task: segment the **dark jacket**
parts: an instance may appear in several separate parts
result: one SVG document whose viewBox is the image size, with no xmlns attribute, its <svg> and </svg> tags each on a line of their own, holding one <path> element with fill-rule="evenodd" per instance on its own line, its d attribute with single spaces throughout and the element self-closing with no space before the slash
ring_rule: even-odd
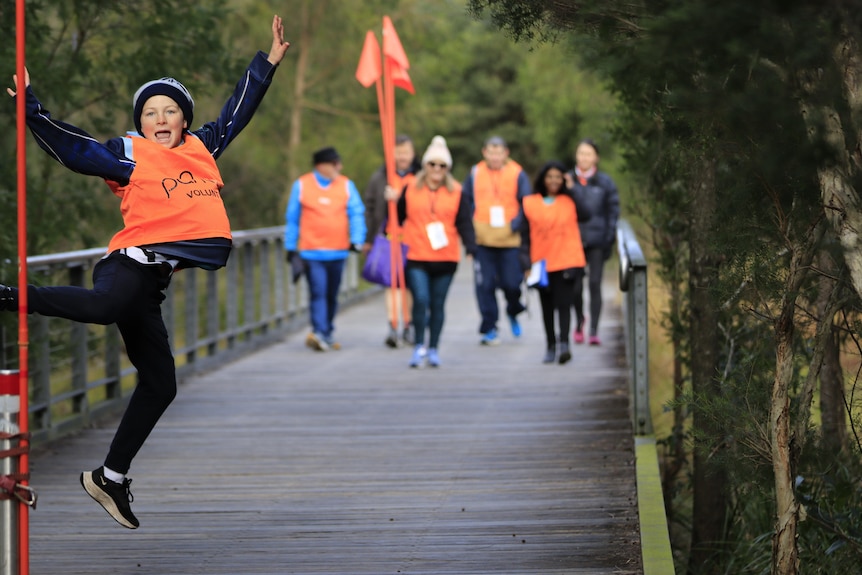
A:
<svg viewBox="0 0 862 575">
<path fill-rule="evenodd" d="M 364 200 L 367 235 L 367 243 L 373 243 L 375 235 L 379 232 L 384 219 L 387 215 L 387 202 L 384 197 L 385 188 L 387 184 L 387 176 L 385 165 L 377 169 L 372 176 L 369 181 L 364 192 Z M 419 160 L 415 158 L 408 172 L 416 175 L 421 168 Z"/>
<path fill-rule="evenodd" d="M 614 245 L 616 237 L 616 228 L 620 213 L 620 208 L 618 191 L 614 182 L 607 174 L 599 171 L 588 179 L 586 186 L 580 184 L 576 175 L 571 171 L 579 201 L 578 205 L 579 213 L 582 208 L 592 216 L 588 220 L 579 223 L 582 243 L 585 249 L 596 247 L 608 248 Z"/>
</svg>

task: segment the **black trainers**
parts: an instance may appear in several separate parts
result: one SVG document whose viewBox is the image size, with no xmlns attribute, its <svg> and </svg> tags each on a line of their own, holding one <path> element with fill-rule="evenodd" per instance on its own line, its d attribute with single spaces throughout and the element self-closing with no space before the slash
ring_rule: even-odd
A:
<svg viewBox="0 0 862 575">
<path fill-rule="evenodd" d="M 106 479 L 103 472 L 103 466 L 99 468 L 91 472 L 83 472 L 80 477 L 81 484 L 87 493 L 96 501 L 121 525 L 130 529 L 135 529 L 139 527 L 139 522 L 130 509 L 130 504 L 134 499 L 130 491 L 131 479 L 126 478 L 122 484 Z"/>
<path fill-rule="evenodd" d="M 16 290 L 6 285 L 0 284 L 0 311 L 17 311 L 18 307 L 17 295 Z"/>
</svg>

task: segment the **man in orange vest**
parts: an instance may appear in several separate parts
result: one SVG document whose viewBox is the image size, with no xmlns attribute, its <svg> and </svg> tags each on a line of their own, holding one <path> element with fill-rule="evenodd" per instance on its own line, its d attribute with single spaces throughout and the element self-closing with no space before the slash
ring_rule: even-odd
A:
<svg viewBox="0 0 862 575">
<path fill-rule="evenodd" d="M 498 345 L 500 341 L 497 326 L 499 313 L 495 289 L 500 288 L 504 293 L 507 304 L 506 311 L 514 337 L 521 336 L 521 327 L 516 316 L 526 309 L 521 302 L 521 283 L 525 267 L 520 257 L 521 234 L 520 230 L 523 219 L 522 199 L 531 193 L 531 185 L 527 175 L 518 163 L 509 158 L 509 149 L 505 141 L 499 135 L 486 140 L 482 150 L 483 160 L 473 167 L 464 182 L 462 191 L 473 205 L 473 221 L 476 237 L 477 251 L 474 263 L 474 276 L 477 301 L 481 317 L 481 345 Z"/>
<path fill-rule="evenodd" d="M 318 351 L 338 350 L 340 346 L 334 339 L 334 318 L 337 310 L 338 296 L 344 266 L 350 251 L 360 252 L 366 236 L 365 211 L 361 197 L 354 183 L 341 174 L 342 164 L 340 156 L 333 146 L 314 151 L 313 158 L 314 170 L 301 176 L 293 184 L 286 212 L 286 223 L 284 244 L 289 261 L 294 261 L 297 254 L 302 259 L 309 288 L 309 305 L 311 329 L 306 339 L 306 346 Z"/>
<path fill-rule="evenodd" d="M 367 239 L 362 251 L 366 254 L 369 252 L 376 236 L 380 232 L 384 222 L 386 222 L 385 234 L 399 233 L 397 222 L 388 221 L 388 203 L 384 196 L 386 187 L 391 184 L 387 181 L 388 177 L 385 164 L 374 172 L 367 185 L 364 196 L 366 216 Z M 413 345 L 412 324 L 409 310 L 413 307 L 409 290 L 404 292 L 407 302 L 400 302 L 400 289 L 397 293 L 394 305 L 390 288 L 386 288 L 385 299 L 389 332 L 383 343 L 391 348 L 397 348 L 401 341 L 409 345 Z M 391 183 L 393 188 L 401 192 L 415 177 L 421 166 L 416 156 L 414 144 L 411 138 L 404 134 L 398 134 L 395 139 L 394 154 L 396 181 Z M 398 332 L 399 318 L 403 310 L 405 317 L 401 318 L 401 338 Z"/>
</svg>

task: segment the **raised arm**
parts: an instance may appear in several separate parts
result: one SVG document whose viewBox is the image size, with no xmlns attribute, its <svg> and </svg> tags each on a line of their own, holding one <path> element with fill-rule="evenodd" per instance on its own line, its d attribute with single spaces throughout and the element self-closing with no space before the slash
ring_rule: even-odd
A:
<svg viewBox="0 0 862 575">
<path fill-rule="evenodd" d="M 206 124 L 191 133 L 200 138 L 216 160 L 225 149 L 249 123 L 267 91 L 278 63 L 282 60 L 290 44 L 283 39 L 283 26 L 281 18 L 275 14 L 272 23 L 272 43 L 269 54 L 259 51 L 235 87 L 234 92 L 224 105 L 217 120 Z"/>
</svg>

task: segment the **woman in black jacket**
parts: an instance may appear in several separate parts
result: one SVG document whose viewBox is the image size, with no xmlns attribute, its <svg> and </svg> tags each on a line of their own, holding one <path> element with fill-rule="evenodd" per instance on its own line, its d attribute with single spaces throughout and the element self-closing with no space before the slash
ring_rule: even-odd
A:
<svg viewBox="0 0 862 575">
<path fill-rule="evenodd" d="M 610 256 L 615 240 L 617 223 L 620 211 L 618 191 L 614 182 L 606 173 L 598 171 L 599 153 L 596 145 L 590 138 L 579 141 L 575 154 L 576 168 L 570 173 L 575 189 L 579 191 L 585 207 L 591 215 L 589 220 L 579 223 L 580 233 L 586 259 L 590 300 L 589 345 L 600 345 L 601 341 L 598 335 L 598 326 L 602 305 L 601 287 L 604 263 Z M 576 318 L 576 325 L 573 337 L 575 344 L 584 343 L 584 326 L 585 320 L 583 300 L 583 275 L 574 282 L 574 306 Z"/>
</svg>

